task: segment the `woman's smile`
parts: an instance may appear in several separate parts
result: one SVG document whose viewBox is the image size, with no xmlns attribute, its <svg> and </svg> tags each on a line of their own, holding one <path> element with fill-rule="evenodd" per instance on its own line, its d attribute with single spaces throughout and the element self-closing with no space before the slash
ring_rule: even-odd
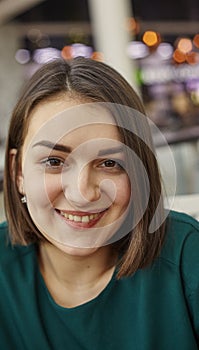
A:
<svg viewBox="0 0 199 350">
<path fill-rule="evenodd" d="M 55 208 L 56 213 L 63 219 L 64 219 L 67 224 L 70 225 L 75 228 L 80 229 L 86 229 L 94 226 L 97 224 L 108 209 L 94 213 L 90 213 L 75 211 L 77 212 L 71 211 L 67 211 L 56 209 Z"/>
</svg>

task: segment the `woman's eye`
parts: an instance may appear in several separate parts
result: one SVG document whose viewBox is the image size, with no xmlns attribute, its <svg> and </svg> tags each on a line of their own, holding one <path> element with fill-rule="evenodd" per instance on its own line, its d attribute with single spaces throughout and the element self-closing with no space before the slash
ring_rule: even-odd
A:
<svg viewBox="0 0 199 350">
<path fill-rule="evenodd" d="M 58 166 L 63 165 L 63 163 L 60 159 L 52 158 L 53 159 L 49 159 L 47 162 L 47 165 L 50 165 L 52 167 L 60 167 Z"/>
<path fill-rule="evenodd" d="M 111 167 L 111 168 L 116 166 L 117 165 L 116 161 L 109 159 L 111 160 L 106 160 L 104 163 L 105 166 L 107 167 Z"/>
<path fill-rule="evenodd" d="M 104 161 L 101 165 L 102 167 L 109 168 L 120 169 L 120 170 L 124 168 L 124 165 L 122 161 L 120 160 L 108 159 Z"/>
<path fill-rule="evenodd" d="M 57 169 L 63 166 L 64 165 L 64 161 L 58 158 L 49 158 L 41 162 L 48 168 Z"/>
</svg>

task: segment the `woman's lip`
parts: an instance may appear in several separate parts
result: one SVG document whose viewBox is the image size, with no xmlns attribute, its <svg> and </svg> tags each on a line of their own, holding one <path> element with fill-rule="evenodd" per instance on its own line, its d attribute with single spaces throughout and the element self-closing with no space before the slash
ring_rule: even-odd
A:
<svg viewBox="0 0 199 350">
<path fill-rule="evenodd" d="M 104 210 L 100 212 L 91 213 L 90 211 L 88 215 L 83 212 L 65 211 L 63 212 L 65 213 L 69 215 L 70 215 L 71 212 L 71 215 L 76 216 L 76 215 L 80 217 L 93 216 L 95 216 L 91 219 L 87 219 L 89 220 L 85 222 L 83 221 L 78 221 L 72 220 L 69 218 L 68 218 L 61 214 L 61 211 L 57 209 L 55 209 L 56 212 L 66 223 L 74 228 L 79 229 L 87 229 L 92 227 L 96 225 L 99 220 L 100 220 L 107 210 L 107 209 Z M 79 214 L 82 213 L 82 215 Z M 73 214 L 76 213 L 78 214 Z"/>
<path fill-rule="evenodd" d="M 74 216 L 76 215 L 79 216 L 88 216 L 96 214 L 99 214 L 105 212 L 108 208 L 103 209 L 96 211 L 92 211 L 88 212 L 84 211 L 80 211 L 64 210 L 56 208 L 55 208 L 56 211 L 60 213 L 69 214 L 70 216 L 70 214 Z"/>
</svg>

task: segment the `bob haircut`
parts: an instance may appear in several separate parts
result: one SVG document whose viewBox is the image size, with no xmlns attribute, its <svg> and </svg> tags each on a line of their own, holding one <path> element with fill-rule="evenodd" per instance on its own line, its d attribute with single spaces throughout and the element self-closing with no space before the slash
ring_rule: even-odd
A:
<svg viewBox="0 0 199 350">
<path fill-rule="evenodd" d="M 17 176 L 21 163 L 21 151 L 26 135 L 32 111 L 40 102 L 54 99 L 58 96 L 63 96 L 67 94 L 72 98 L 80 101 L 97 102 L 106 102 L 129 107 L 143 115 L 145 111 L 141 101 L 133 89 L 119 73 L 104 63 L 81 57 L 68 61 L 61 59 L 53 61 L 44 65 L 36 71 L 25 87 L 18 102 L 15 107 L 11 118 L 6 150 L 4 185 L 4 191 L 5 211 L 9 227 L 11 243 L 25 245 L 45 239 L 34 224 L 25 205 L 21 201 L 21 196 L 17 187 Z M 162 218 L 164 214 L 160 176 L 156 158 L 153 151 L 153 144 L 149 126 L 140 124 L 144 134 L 144 139 L 122 127 L 118 128 L 121 134 L 122 142 L 134 151 L 144 166 L 148 177 L 149 185 L 149 197 L 146 210 L 139 221 L 131 231 L 113 245 L 119 254 L 117 274 L 118 278 L 131 275 L 139 269 L 150 265 L 158 255 L 163 243 L 165 231 L 164 221 L 153 233 L 149 233 L 149 228 L 158 206 L 159 210 L 158 216 Z M 143 185 L 139 183 L 141 175 L 134 165 L 131 170 L 133 175 L 133 179 L 134 203 L 131 208 L 128 215 L 130 219 L 133 214 L 131 210 L 135 211 L 142 207 Z M 17 152 L 12 170 L 10 168 L 10 149 L 16 149 Z"/>
</svg>

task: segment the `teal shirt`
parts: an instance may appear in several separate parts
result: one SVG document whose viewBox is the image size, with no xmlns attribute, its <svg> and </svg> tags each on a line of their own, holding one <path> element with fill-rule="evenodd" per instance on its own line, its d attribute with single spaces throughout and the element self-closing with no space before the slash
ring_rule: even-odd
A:
<svg viewBox="0 0 199 350">
<path fill-rule="evenodd" d="M 155 261 L 151 267 L 137 271 L 132 277 L 116 280 L 115 273 L 107 286 L 96 298 L 77 307 L 67 309 L 57 305 L 49 294 L 38 268 L 35 244 L 27 247 L 7 245 L 7 224 L 0 225 L 0 349 L 5 350 L 66 350 L 194 350 L 199 349 L 199 223 L 187 215 L 171 212 L 169 218 L 167 228 L 166 240 L 160 256 Z"/>
</svg>

